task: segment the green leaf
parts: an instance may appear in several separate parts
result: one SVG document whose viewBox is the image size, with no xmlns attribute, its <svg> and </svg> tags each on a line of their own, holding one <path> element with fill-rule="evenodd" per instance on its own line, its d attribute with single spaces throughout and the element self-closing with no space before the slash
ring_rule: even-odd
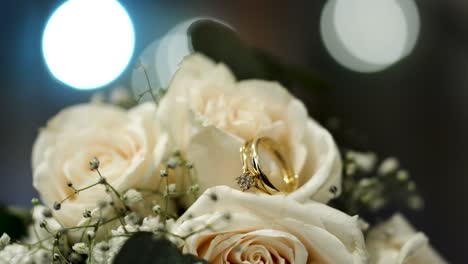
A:
<svg viewBox="0 0 468 264">
<path fill-rule="evenodd" d="M 324 89 L 329 88 L 328 83 L 306 68 L 293 65 L 286 64 L 280 59 L 269 53 L 263 50 L 256 49 L 255 52 L 256 58 L 263 63 L 269 74 L 269 80 L 276 80 L 280 81 L 283 85 L 287 86 L 296 84 L 307 88 L 318 89 Z"/>
<path fill-rule="evenodd" d="M 26 210 L 17 208 L 10 208 L 0 205 L 0 235 L 6 233 L 13 239 L 18 239 L 26 235 L 27 231 L 27 225 L 31 222 L 31 217 L 30 213 Z"/>
<path fill-rule="evenodd" d="M 136 264 L 176 263 L 184 264 L 201 263 L 209 263 L 193 255 L 188 254 L 184 255 L 173 243 L 163 237 L 157 237 L 151 233 L 145 232 L 139 232 L 128 239 L 114 260 L 114 264 L 125 264 L 129 263 Z"/>
<path fill-rule="evenodd" d="M 267 79 L 268 75 L 261 62 L 257 59 L 255 55 L 239 38 L 235 31 L 229 27 L 221 23 L 207 19 L 197 21 L 190 26 L 189 31 L 194 51 L 200 52 L 218 62 L 222 62 L 228 65 L 239 80 L 254 78 Z"/>
<path fill-rule="evenodd" d="M 239 80 L 250 79 L 260 79 L 278 81 L 286 86 L 295 85 L 295 84 L 314 89 L 322 89 L 328 87 L 327 83 L 315 75 L 307 68 L 290 65 L 285 64 L 279 59 L 263 50 L 253 49 L 247 46 L 233 29 L 223 24 L 212 20 L 206 19 L 197 21 L 190 26 L 189 31 L 193 50 L 204 54 L 217 62 L 222 62 L 229 66 L 235 75 Z"/>
</svg>

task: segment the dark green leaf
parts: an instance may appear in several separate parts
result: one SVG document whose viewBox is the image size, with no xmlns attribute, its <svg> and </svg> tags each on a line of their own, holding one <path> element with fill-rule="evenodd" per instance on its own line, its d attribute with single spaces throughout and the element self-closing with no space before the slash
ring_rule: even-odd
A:
<svg viewBox="0 0 468 264">
<path fill-rule="evenodd" d="M 10 208 L 0 205 L 0 235 L 6 233 L 13 239 L 18 239 L 27 234 L 27 225 L 29 224 L 31 217 L 28 211 L 21 209 Z"/>
<path fill-rule="evenodd" d="M 280 81 L 283 85 L 287 86 L 291 85 L 296 84 L 309 88 L 320 89 L 328 88 L 328 84 L 322 79 L 318 77 L 308 69 L 306 68 L 293 65 L 289 65 L 285 64 L 278 58 L 265 51 L 256 49 L 255 54 L 257 59 L 262 62 L 269 74 L 269 80 L 276 80 Z"/>
<path fill-rule="evenodd" d="M 218 62 L 222 62 L 228 65 L 238 79 L 249 79 L 254 77 L 262 79 L 267 79 L 268 75 L 263 66 L 258 60 L 250 49 L 244 45 L 234 30 L 223 24 L 207 19 L 205 20 L 200 20 L 192 24 L 189 29 L 189 33 L 191 37 L 192 47 L 195 51 L 200 52 Z"/>
<path fill-rule="evenodd" d="M 287 86 L 297 84 L 306 87 L 316 89 L 327 88 L 326 82 L 319 78 L 314 74 L 305 68 L 284 64 L 281 60 L 262 50 L 254 49 L 250 48 L 240 39 L 235 31 L 229 27 L 221 23 L 207 19 L 205 20 L 200 20 L 191 25 L 189 29 L 192 47 L 194 51 L 203 53 L 217 62 L 222 62 L 229 66 L 235 75 L 239 80 L 250 79 L 261 79 L 278 81 Z"/>
<path fill-rule="evenodd" d="M 172 243 L 168 240 L 162 237 L 155 237 L 152 233 L 144 232 L 139 232 L 132 236 L 124 245 L 114 260 L 114 264 L 125 264 L 129 263 L 136 264 L 154 264 L 159 263 L 161 264 L 166 263 L 171 264 L 173 263 L 178 264 L 207 263 L 206 261 L 192 255 L 185 255 Z"/>
</svg>

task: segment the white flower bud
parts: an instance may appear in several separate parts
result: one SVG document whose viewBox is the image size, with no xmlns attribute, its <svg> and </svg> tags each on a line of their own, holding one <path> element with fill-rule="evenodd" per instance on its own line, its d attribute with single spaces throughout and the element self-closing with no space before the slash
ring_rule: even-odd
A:
<svg viewBox="0 0 468 264">
<path fill-rule="evenodd" d="M 167 188 L 168 188 L 168 192 L 171 193 L 175 193 L 176 191 L 176 184 L 169 184 Z"/>
<path fill-rule="evenodd" d="M 416 210 L 422 210 L 420 209 L 424 208 L 424 201 L 420 196 L 416 195 L 411 195 L 408 199 L 408 206 L 413 209 Z"/>
<path fill-rule="evenodd" d="M 36 206 L 40 204 L 40 202 L 38 198 L 32 198 L 31 202 L 33 206 Z"/>
<path fill-rule="evenodd" d="M 140 231 L 150 232 L 154 232 L 164 228 L 164 225 L 160 222 L 159 217 L 145 217 L 143 220 L 143 222 L 140 228 Z"/>
<path fill-rule="evenodd" d="M 125 229 L 123 226 L 119 226 L 117 229 L 111 230 L 111 234 L 114 236 L 121 236 L 127 233 L 125 232 L 132 232 L 130 233 L 137 232 L 138 230 L 138 226 L 128 225 L 129 224 L 125 225 Z"/>
<path fill-rule="evenodd" d="M 88 254 L 88 248 L 87 244 L 86 244 L 82 242 L 78 243 L 75 243 L 72 247 L 73 250 L 79 254 Z"/>
<path fill-rule="evenodd" d="M 383 175 L 385 175 L 390 174 L 394 172 L 398 169 L 400 165 L 398 160 L 397 159 L 393 157 L 390 157 L 386 159 L 380 164 L 378 171 L 378 174 Z"/>
<path fill-rule="evenodd" d="M 89 240 L 90 239 L 91 239 L 95 237 L 95 232 L 91 230 L 88 230 L 86 233 L 86 234 Z"/>
<path fill-rule="evenodd" d="M 398 181 L 403 182 L 408 180 L 409 178 L 409 173 L 405 170 L 401 170 L 399 171 L 398 171 L 396 176 Z"/>
<path fill-rule="evenodd" d="M 127 214 L 124 218 L 125 222 L 130 225 L 137 225 L 140 219 L 137 215 L 137 214 L 133 212 L 129 214 Z"/>
<path fill-rule="evenodd" d="M 361 152 L 349 151 L 347 154 L 348 158 L 352 159 L 356 165 L 360 170 L 368 172 L 372 170 L 374 167 L 377 160 L 377 156 L 374 153 L 370 152 Z"/>
<path fill-rule="evenodd" d="M 159 215 L 161 212 L 161 206 L 159 205 L 154 205 L 152 209 L 153 213 L 156 213 L 154 214 Z"/>
<path fill-rule="evenodd" d="M 143 200 L 143 198 L 142 194 L 134 189 L 130 189 L 125 193 L 124 198 L 125 201 L 127 203 L 125 204 L 132 205 L 139 202 Z"/>
<path fill-rule="evenodd" d="M 95 157 L 91 159 L 89 163 L 89 166 L 90 170 L 95 170 L 99 168 L 100 162 L 97 158 L 98 157 Z"/>
<path fill-rule="evenodd" d="M 1 237 L 0 238 L 0 250 L 1 250 L 7 246 L 10 242 L 11 239 L 10 238 L 8 235 L 9 234 L 3 233 Z"/>
<path fill-rule="evenodd" d="M 345 167 L 345 174 L 347 175 L 351 175 L 355 174 L 357 167 L 358 166 L 354 163 L 348 163 Z"/>
<path fill-rule="evenodd" d="M 200 189 L 199 185 L 197 184 L 193 184 L 195 185 L 191 185 L 190 188 L 190 192 L 195 193 L 197 193 Z"/>
</svg>

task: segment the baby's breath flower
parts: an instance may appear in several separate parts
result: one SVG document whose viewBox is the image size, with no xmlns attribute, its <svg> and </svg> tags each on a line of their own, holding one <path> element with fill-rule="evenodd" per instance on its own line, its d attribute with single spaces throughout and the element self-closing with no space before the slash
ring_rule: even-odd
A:
<svg viewBox="0 0 468 264">
<path fill-rule="evenodd" d="M 376 198 L 369 201 L 369 206 L 370 210 L 375 211 L 379 210 L 385 205 L 386 201 L 384 198 L 380 197 L 376 197 Z"/>
<path fill-rule="evenodd" d="M 88 230 L 86 233 L 87 236 L 89 240 L 93 239 L 95 236 L 95 232 L 91 230 Z"/>
<path fill-rule="evenodd" d="M 36 206 L 40 204 L 40 202 L 38 198 L 32 198 L 31 203 L 33 206 Z"/>
<path fill-rule="evenodd" d="M 72 247 L 73 250 L 79 254 L 88 254 L 88 245 L 82 242 L 78 242 L 80 243 L 75 243 Z"/>
<path fill-rule="evenodd" d="M 92 250 L 92 263 L 112 263 L 108 261 L 109 259 L 108 250 L 109 252 L 109 245 L 106 241 L 102 241 L 102 242 L 97 243 Z"/>
<path fill-rule="evenodd" d="M 61 208 L 61 203 L 60 203 L 56 201 L 55 201 L 53 205 L 54 210 L 60 210 Z"/>
<path fill-rule="evenodd" d="M 348 159 L 353 161 L 359 169 L 367 172 L 372 170 L 375 166 L 376 160 L 377 162 L 377 157 L 375 153 L 369 152 L 362 152 L 350 151 L 346 154 Z"/>
<path fill-rule="evenodd" d="M 175 157 L 174 157 L 170 159 L 169 160 L 167 163 L 167 167 L 171 169 L 174 169 L 178 167 L 180 163 L 180 159 Z"/>
<path fill-rule="evenodd" d="M 387 175 L 392 173 L 396 171 L 399 167 L 399 162 L 396 158 L 392 157 L 388 157 L 390 158 L 385 159 L 380 165 L 378 169 L 378 174 L 383 175 Z"/>
<path fill-rule="evenodd" d="M 17 244 L 12 244 L 7 246 L 2 250 L 0 250 L 0 259 L 1 263 L 28 263 L 27 261 L 31 262 L 31 259 L 29 255 L 28 257 L 28 248 L 25 246 Z"/>
<path fill-rule="evenodd" d="M 140 228 L 140 231 L 149 232 L 154 232 L 160 230 L 164 228 L 164 226 L 160 221 L 159 217 L 145 217 Z"/>
<path fill-rule="evenodd" d="M 408 205 L 411 209 L 418 210 L 422 209 L 424 206 L 424 200 L 418 195 L 411 195 L 408 199 Z"/>
<path fill-rule="evenodd" d="M 137 215 L 137 214 L 133 212 L 129 214 L 127 214 L 124 218 L 125 222 L 130 225 L 137 225 L 139 223 L 140 219 Z"/>
<path fill-rule="evenodd" d="M 152 210 L 154 214 L 159 215 L 161 212 L 161 206 L 159 205 L 154 205 L 152 209 Z"/>
<path fill-rule="evenodd" d="M 0 238 L 0 250 L 3 250 L 10 242 L 10 237 L 7 235 L 9 234 L 3 233 L 1 237 Z"/>
<path fill-rule="evenodd" d="M 370 186 L 375 185 L 377 182 L 378 181 L 374 178 L 364 178 L 359 181 L 359 186 L 365 188 L 369 187 Z"/>
<path fill-rule="evenodd" d="M 89 163 L 89 166 L 90 170 L 94 171 L 95 170 L 99 168 L 100 162 L 96 157 L 95 157 L 91 159 Z"/>
<path fill-rule="evenodd" d="M 396 175 L 398 181 L 403 182 L 407 180 L 408 180 L 409 176 L 409 173 L 405 170 L 399 170 Z"/>
<path fill-rule="evenodd" d="M 31 249 L 30 252 L 35 251 L 32 256 L 33 262 L 31 263 L 50 263 L 51 261 L 51 256 L 50 251 L 43 249 L 35 250 L 37 249 Z"/>
<path fill-rule="evenodd" d="M 124 195 L 124 199 L 127 205 L 132 205 L 139 202 L 143 200 L 143 198 L 142 194 L 134 189 L 129 189 Z"/>
<path fill-rule="evenodd" d="M 115 257 L 116 256 L 127 239 L 127 237 L 113 237 L 115 238 L 111 238 L 108 242 L 101 242 L 97 244 L 94 248 L 93 253 L 93 258 L 92 263 L 107 264 L 112 264 Z"/>
<path fill-rule="evenodd" d="M 86 218 L 90 218 L 91 216 L 91 211 L 87 210 L 86 209 L 83 213 L 83 217 Z"/>
<path fill-rule="evenodd" d="M 128 232 L 134 233 L 132 232 L 137 232 L 139 227 L 136 225 L 127 225 L 129 224 L 125 225 L 125 230 L 123 226 L 119 226 L 117 229 L 111 230 L 111 234 L 114 236 L 121 236 L 125 234 L 126 234 L 126 230 Z"/>
<path fill-rule="evenodd" d="M 353 162 L 351 162 L 345 165 L 345 174 L 347 175 L 351 175 L 355 174 L 357 167 L 355 163 Z"/>
<path fill-rule="evenodd" d="M 410 181 L 407 186 L 408 191 L 415 191 L 416 187 L 416 185 L 414 181 Z"/>
<path fill-rule="evenodd" d="M 199 192 L 200 188 L 198 184 L 194 184 L 190 186 L 190 192 L 195 193 Z"/>
<path fill-rule="evenodd" d="M 176 184 L 169 184 L 168 187 L 168 192 L 171 193 L 175 193 L 176 191 Z"/>
<path fill-rule="evenodd" d="M 160 177 L 167 177 L 168 175 L 168 171 L 165 169 L 161 169 L 160 172 Z"/>
</svg>

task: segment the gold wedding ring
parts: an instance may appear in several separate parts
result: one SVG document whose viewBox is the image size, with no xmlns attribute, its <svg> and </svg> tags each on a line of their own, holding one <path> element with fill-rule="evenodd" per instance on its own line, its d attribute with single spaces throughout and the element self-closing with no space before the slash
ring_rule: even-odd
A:
<svg viewBox="0 0 468 264">
<path fill-rule="evenodd" d="M 280 192 L 289 193 L 297 189 L 298 185 L 298 177 L 294 172 L 289 162 L 285 159 L 280 151 L 279 145 L 272 139 L 267 137 L 257 137 L 252 140 L 247 141 L 240 149 L 241 160 L 243 167 L 243 172 L 240 176 L 236 178 L 237 183 L 243 191 L 247 190 L 254 187 L 268 194 L 272 194 Z M 259 153 L 259 147 L 261 147 L 268 152 L 276 163 L 281 174 L 281 179 L 283 182 L 280 187 L 275 186 L 262 169 Z"/>
</svg>

